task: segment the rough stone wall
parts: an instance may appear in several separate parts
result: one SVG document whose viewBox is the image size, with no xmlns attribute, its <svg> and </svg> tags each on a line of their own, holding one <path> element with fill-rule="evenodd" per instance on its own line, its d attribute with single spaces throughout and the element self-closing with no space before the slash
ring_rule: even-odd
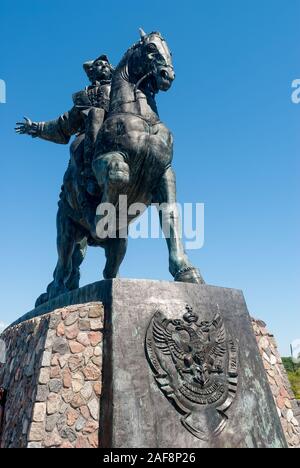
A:
<svg viewBox="0 0 300 468">
<path fill-rule="evenodd" d="M 36 399 L 36 395 L 40 368 L 45 346 L 45 338 L 47 334 L 49 321 L 49 317 L 44 317 L 38 321 L 30 321 L 23 324 L 22 326 L 10 329 L 1 335 L 6 345 L 6 355 L 7 359 L 5 364 L 0 366 L 0 386 L 9 390 L 5 411 L 1 441 L 1 447 L 18 448 L 26 447 L 28 438 L 28 432 L 32 416 L 33 406 Z"/>
<path fill-rule="evenodd" d="M 2 438 L 2 447 L 19 448 L 23 447 L 36 448 L 52 447 L 61 448 L 97 448 L 99 444 L 99 427 L 102 363 L 102 344 L 104 311 L 101 303 L 94 302 L 81 305 L 69 306 L 10 328 L 1 335 L 6 344 L 6 363 L 0 366 L 0 386 L 8 390 L 8 395 L 5 410 Z M 290 447 L 300 447 L 300 408 L 294 397 L 273 336 L 268 332 L 264 323 L 253 319 L 253 327 L 283 428 Z"/>
<path fill-rule="evenodd" d="M 9 390 L 5 410 L 2 443 L 3 447 L 18 447 L 41 448 L 47 447 L 68 448 L 97 448 L 99 444 L 99 403 L 101 391 L 103 306 L 99 303 L 70 306 L 16 326 L 3 333 L 1 337 L 6 343 L 7 353 L 7 362 L 0 370 L 0 385 Z"/>
<path fill-rule="evenodd" d="M 252 321 L 255 334 L 271 388 L 284 431 L 286 436 L 289 447 L 294 448 L 300 448 L 300 407 L 293 393 L 284 367 L 280 356 L 274 336 L 266 330 L 266 324 L 261 321 L 253 319 Z"/>
</svg>

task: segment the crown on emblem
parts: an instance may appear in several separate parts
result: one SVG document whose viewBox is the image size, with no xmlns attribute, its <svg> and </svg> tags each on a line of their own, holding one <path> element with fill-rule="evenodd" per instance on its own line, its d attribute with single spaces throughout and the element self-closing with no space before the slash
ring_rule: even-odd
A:
<svg viewBox="0 0 300 468">
<path fill-rule="evenodd" d="M 198 317 L 199 318 L 197 314 L 193 312 L 193 308 L 188 305 L 186 305 L 186 310 L 188 311 L 184 314 L 183 318 L 186 322 L 190 323 L 194 323 L 198 321 Z"/>
</svg>

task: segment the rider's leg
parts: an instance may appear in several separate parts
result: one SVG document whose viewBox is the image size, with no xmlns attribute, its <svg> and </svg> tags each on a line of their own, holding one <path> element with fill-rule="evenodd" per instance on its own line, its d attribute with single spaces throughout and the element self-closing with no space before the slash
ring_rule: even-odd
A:
<svg viewBox="0 0 300 468">
<path fill-rule="evenodd" d="M 99 188 L 94 175 L 92 168 L 92 163 L 95 150 L 95 146 L 97 137 L 104 120 L 105 114 L 105 110 L 100 108 L 92 108 L 89 113 L 86 123 L 85 130 L 84 153 L 84 173 L 87 182 L 86 187 L 87 192 L 94 197 L 98 194 Z"/>
</svg>

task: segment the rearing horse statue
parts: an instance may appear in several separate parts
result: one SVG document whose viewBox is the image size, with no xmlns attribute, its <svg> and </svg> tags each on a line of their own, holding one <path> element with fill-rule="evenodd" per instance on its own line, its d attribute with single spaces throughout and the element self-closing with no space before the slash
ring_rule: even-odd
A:
<svg viewBox="0 0 300 468">
<path fill-rule="evenodd" d="M 167 91 L 171 86 L 175 76 L 172 60 L 172 55 L 166 42 L 158 31 L 148 34 L 141 30 L 141 40 L 129 49 L 115 70 L 112 82 L 109 113 L 98 135 L 93 166 L 94 173 L 103 194 L 102 201 L 116 205 L 120 194 L 128 196 L 128 205 L 139 202 L 148 206 L 153 203 L 161 206 L 160 212 L 161 224 L 166 237 L 169 251 L 169 270 L 176 281 L 187 282 L 204 283 L 198 270 L 192 266 L 184 250 L 180 235 L 179 217 L 176 205 L 176 184 L 174 171 L 171 166 L 173 155 L 173 138 L 171 132 L 160 120 L 154 96 L 160 91 Z M 110 271 L 104 271 L 108 277 L 115 277 L 126 252 L 126 242 L 122 239 L 116 239 L 113 245 L 113 262 L 110 262 Z"/>
<path fill-rule="evenodd" d="M 153 204 L 159 205 L 161 225 L 165 235 L 169 252 L 169 270 L 176 282 L 203 283 L 199 270 L 191 264 L 184 250 L 180 234 L 181 230 L 176 202 L 176 186 L 175 175 L 171 165 L 173 156 L 173 138 L 171 132 L 160 120 L 154 96 L 160 91 L 166 91 L 170 88 L 175 77 L 171 54 L 166 42 L 158 31 L 148 34 L 141 30 L 141 39 L 127 51 L 113 74 L 111 89 L 109 110 L 97 138 L 92 166 L 94 174 L 99 186 L 99 198 L 93 201 L 95 212 L 95 228 L 91 230 L 91 225 L 80 208 L 79 198 L 81 189 L 78 180 L 80 176 L 76 161 L 71 158 L 69 167 L 65 175 L 63 188 L 60 199 L 57 220 L 57 230 L 58 261 L 54 274 L 53 282 L 48 286 L 47 293 L 42 295 L 37 301 L 37 306 L 74 288 L 70 280 L 78 270 L 84 258 L 87 245 L 99 246 L 105 249 L 106 263 L 103 275 L 105 279 L 116 278 L 127 249 L 127 231 L 129 223 L 138 216 L 126 217 L 126 235 L 121 235 L 119 230 L 116 235 L 104 238 L 99 230 L 101 215 L 96 216 L 96 209 L 109 203 L 118 209 L 119 195 L 126 195 L 128 204 L 141 203 L 147 207 Z"/>
</svg>

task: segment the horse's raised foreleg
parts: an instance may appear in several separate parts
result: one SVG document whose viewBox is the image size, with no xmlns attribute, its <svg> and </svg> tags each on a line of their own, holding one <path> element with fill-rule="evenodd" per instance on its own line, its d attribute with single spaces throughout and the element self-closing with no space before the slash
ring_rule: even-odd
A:
<svg viewBox="0 0 300 468">
<path fill-rule="evenodd" d="M 128 184 L 129 182 L 129 167 L 124 158 L 124 154 L 117 152 L 113 152 L 102 155 L 93 161 L 93 171 L 103 195 L 101 202 L 105 202 L 117 204 L 119 195 Z"/>
<path fill-rule="evenodd" d="M 100 208 L 102 206 L 105 212 L 108 205 L 112 207 L 112 211 L 113 219 L 109 221 L 104 214 L 97 212 L 95 219 L 95 228 L 96 232 L 91 233 L 96 240 L 98 238 L 103 239 L 107 238 L 110 228 L 115 229 L 114 221 L 115 215 L 114 209 L 117 208 L 119 200 L 119 196 L 126 193 L 130 178 L 129 167 L 123 154 L 118 152 L 110 152 L 102 155 L 93 161 L 93 171 L 102 193 Z M 107 230 L 107 225 L 106 221 L 112 225 Z M 103 226 L 101 222 L 105 217 L 105 223 Z"/>
<path fill-rule="evenodd" d="M 172 168 L 169 168 L 163 176 L 157 191 L 153 198 L 153 203 L 158 204 L 161 225 L 167 242 L 169 253 L 169 270 L 175 281 L 193 283 L 204 283 L 202 278 L 198 269 L 193 266 L 184 250 L 181 234 L 181 229 L 178 208 L 176 204 L 176 180 L 174 172 Z"/>
<path fill-rule="evenodd" d="M 104 279 L 109 279 L 116 278 L 118 275 L 120 266 L 125 256 L 127 248 L 128 242 L 128 238 L 116 238 L 114 239 L 108 239 L 104 245 L 106 258 L 106 263 L 105 268 L 103 272 Z"/>
</svg>

